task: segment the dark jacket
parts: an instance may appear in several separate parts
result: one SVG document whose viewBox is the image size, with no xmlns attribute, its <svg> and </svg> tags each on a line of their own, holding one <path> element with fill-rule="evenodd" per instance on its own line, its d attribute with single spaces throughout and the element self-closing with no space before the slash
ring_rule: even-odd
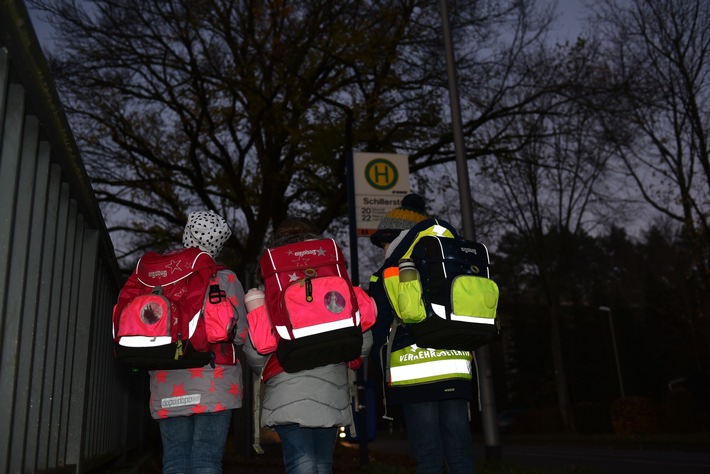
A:
<svg viewBox="0 0 710 474">
<path fill-rule="evenodd" d="M 419 223 L 408 231 L 404 231 L 391 245 L 385 262 L 371 277 L 368 293 L 375 300 L 378 310 L 377 319 L 372 329 L 373 335 L 373 344 L 370 356 L 373 361 L 380 369 L 383 380 L 387 377 L 385 363 L 388 357 L 387 350 L 387 345 L 390 328 L 394 321 L 395 316 L 384 286 L 383 275 L 385 269 L 398 265 L 399 260 L 413 243 L 418 232 L 426 229 L 436 222 L 433 218 Z M 420 402 L 459 398 L 471 400 L 473 395 L 473 382 L 465 380 L 453 379 L 444 381 L 434 382 L 413 386 L 395 387 L 387 386 L 386 391 L 386 399 L 388 403 L 396 404 Z M 391 350 L 395 351 L 416 343 L 405 324 L 399 323 L 393 336 Z"/>
</svg>

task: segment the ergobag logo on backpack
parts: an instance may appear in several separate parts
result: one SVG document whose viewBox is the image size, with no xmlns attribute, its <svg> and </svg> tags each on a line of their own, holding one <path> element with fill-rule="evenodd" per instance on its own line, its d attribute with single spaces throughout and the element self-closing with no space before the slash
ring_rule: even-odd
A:
<svg viewBox="0 0 710 474">
<path fill-rule="evenodd" d="M 266 310 L 278 337 L 276 353 L 279 362 L 285 371 L 294 372 L 335 363 L 350 361 L 360 356 L 363 339 L 358 302 L 348 275 L 341 250 L 333 239 L 318 239 L 294 243 L 266 250 L 260 261 L 261 272 L 264 284 Z"/>
<path fill-rule="evenodd" d="M 161 254 L 148 252 L 141 258 L 123 287 L 113 311 L 113 333 L 116 358 L 133 367 L 149 369 L 167 369 L 201 367 L 213 361 L 212 344 L 233 339 L 236 326 L 232 305 L 219 287 L 216 264 L 209 254 L 194 247 Z"/>
<path fill-rule="evenodd" d="M 441 221 L 413 229 L 412 244 L 400 258 L 411 258 L 419 274 L 419 281 L 399 283 L 399 317 L 408 327 L 419 346 L 446 349 L 473 350 L 489 342 L 500 333 L 497 317 L 497 309 L 499 294 L 498 286 L 489 276 L 489 254 L 484 244 L 460 238 L 448 223 Z"/>
</svg>

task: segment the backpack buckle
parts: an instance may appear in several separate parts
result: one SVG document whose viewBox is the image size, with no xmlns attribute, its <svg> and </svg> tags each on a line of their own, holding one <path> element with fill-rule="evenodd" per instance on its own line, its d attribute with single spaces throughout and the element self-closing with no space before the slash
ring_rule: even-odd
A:
<svg viewBox="0 0 710 474">
<path fill-rule="evenodd" d="M 221 299 L 226 297 L 226 292 L 220 288 L 218 284 L 212 284 L 209 288 L 209 302 L 212 304 L 216 304 L 220 303 Z"/>
</svg>

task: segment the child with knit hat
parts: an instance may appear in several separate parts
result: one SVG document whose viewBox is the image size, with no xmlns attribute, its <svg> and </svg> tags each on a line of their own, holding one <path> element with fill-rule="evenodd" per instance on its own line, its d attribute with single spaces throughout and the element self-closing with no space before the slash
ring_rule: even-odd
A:
<svg viewBox="0 0 710 474">
<path fill-rule="evenodd" d="M 408 194 L 402 200 L 400 206 L 388 212 L 380 222 L 375 233 L 371 235 L 370 239 L 373 244 L 384 249 L 384 244 L 390 244 L 400 235 L 403 230 L 409 230 L 416 224 L 429 218 L 426 213 L 424 200 L 419 194 Z"/>
<path fill-rule="evenodd" d="M 150 409 L 152 417 L 158 421 L 163 447 L 162 473 L 211 472 L 222 472 L 222 459 L 232 417 L 232 410 L 241 407 L 243 388 L 242 369 L 238 359 L 235 345 L 243 345 L 247 326 L 243 287 L 233 271 L 218 265 L 219 286 L 232 305 L 237 323 L 237 335 L 232 343 L 224 343 L 214 346 L 214 363 L 191 369 L 159 370 L 150 371 Z M 227 222 L 220 216 L 212 211 L 197 211 L 189 215 L 183 234 L 183 246 L 188 247 L 197 247 L 216 258 L 231 235 Z"/>
<path fill-rule="evenodd" d="M 387 213 L 370 239 L 373 244 L 385 250 L 385 262 L 371 277 L 368 293 L 376 301 L 378 313 L 373 330 L 373 345 L 370 358 L 382 371 L 383 380 L 387 382 L 385 389 L 385 404 L 401 405 L 410 446 L 416 465 L 416 472 L 441 473 L 445 465 L 448 474 L 470 474 L 474 472 L 472 437 L 470 427 L 469 403 L 473 396 L 472 354 L 467 351 L 440 351 L 435 348 L 419 348 L 406 325 L 395 319 L 396 313 L 391 301 L 399 301 L 399 285 L 391 281 L 399 281 L 398 256 L 414 245 L 416 234 L 439 222 L 427 216 L 424 199 L 416 194 L 409 194 L 403 198 L 400 206 Z"/>
</svg>

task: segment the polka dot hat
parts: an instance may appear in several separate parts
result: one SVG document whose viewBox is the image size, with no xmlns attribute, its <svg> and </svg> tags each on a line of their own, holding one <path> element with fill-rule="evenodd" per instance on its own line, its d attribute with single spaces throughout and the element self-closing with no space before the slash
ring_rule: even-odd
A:
<svg viewBox="0 0 710 474">
<path fill-rule="evenodd" d="M 183 245 L 186 247 L 197 247 L 215 257 L 221 251 L 224 244 L 231 235 L 231 231 L 223 218 L 210 210 L 194 212 L 189 215 L 183 236 Z"/>
</svg>

